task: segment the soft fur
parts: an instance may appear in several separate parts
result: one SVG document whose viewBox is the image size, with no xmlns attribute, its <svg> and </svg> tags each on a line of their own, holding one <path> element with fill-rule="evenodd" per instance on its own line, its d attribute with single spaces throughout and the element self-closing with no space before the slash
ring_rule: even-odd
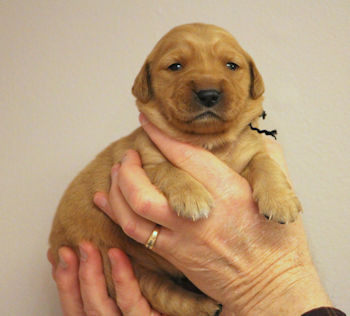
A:
<svg viewBox="0 0 350 316">
<path fill-rule="evenodd" d="M 137 106 L 156 126 L 172 137 L 208 149 L 233 169 L 243 175 L 250 183 L 261 213 L 273 220 L 285 223 L 294 221 L 302 208 L 281 168 L 269 157 L 263 144 L 262 136 L 249 128 L 249 122 L 256 126 L 261 113 L 264 89 L 263 80 L 252 59 L 228 32 L 216 26 L 203 24 L 189 24 L 174 28 L 159 41 L 146 60 L 135 81 L 132 91 L 137 100 Z M 113 143 L 97 156 L 71 183 L 60 202 L 54 221 L 50 238 L 50 246 L 57 259 L 58 247 L 69 246 L 78 252 L 77 245 L 83 240 L 91 241 L 100 249 L 103 259 L 105 275 L 110 295 L 115 297 L 107 251 L 114 246 L 123 249 L 130 257 L 144 295 L 156 310 L 171 315 L 214 315 L 218 308 L 218 304 L 206 296 L 187 290 L 172 281 L 183 278 L 182 273 L 156 254 L 127 237 L 122 230 L 98 209 L 93 202 L 93 194 L 98 191 L 108 192 L 110 187 L 110 170 L 114 163 L 119 162 L 127 149 L 139 151 L 145 171 L 153 183 L 164 193 L 173 209 L 180 215 L 195 220 L 208 216 L 213 202 L 211 196 L 204 186 L 186 173 L 173 166 L 152 143 L 141 127 L 131 134 Z M 196 93 L 200 90 L 220 90 L 220 99 L 215 106 L 208 108 L 202 105 Z M 180 63 L 183 67 L 175 72 L 167 68 L 174 63 Z M 226 67 L 229 61 L 239 66 L 235 71 Z"/>
</svg>

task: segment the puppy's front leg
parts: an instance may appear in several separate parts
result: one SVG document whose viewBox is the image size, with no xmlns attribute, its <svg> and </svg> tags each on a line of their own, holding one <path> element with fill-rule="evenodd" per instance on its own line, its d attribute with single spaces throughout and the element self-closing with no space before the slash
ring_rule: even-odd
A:
<svg viewBox="0 0 350 316">
<path fill-rule="evenodd" d="M 191 176 L 185 172 L 166 161 L 158 164 L 151 164 L 143 166 L 147 174 L 151 181 L 167 198 L 171 207 L 181 216 L 195 220 L 202 218 L 208 217 L 211 208 L 213 204 L 213 201 L 211 196 L 204 186 Z"/>
<path fill-rule="evenodd" d="M 253 190 L 253 196 L 258 205 L 260 213 L 273 220 L 282 223 L 294 222 L 302 209 L 301 205 L 292 188 L 286 176 L 280 167 L 268 154 L 261 152 L 254 156 L 242 174 L 249 182 Z"/>
</svg>

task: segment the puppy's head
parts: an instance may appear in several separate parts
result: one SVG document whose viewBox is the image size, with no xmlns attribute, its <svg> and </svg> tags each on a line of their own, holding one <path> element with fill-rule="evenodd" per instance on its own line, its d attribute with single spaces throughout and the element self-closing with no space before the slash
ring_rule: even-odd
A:
<svg viewBox="0 0 350 316">
<path fill-rule="evenodd" d="M 136 97 L 139 110 L 145 113 L 152 122 L 170 135 L 179 139 L 210 147 L 215 146 L 215 142 L 222 143 L 235 137 L 246 126 L 261 113 L 262 95 L 264 91 L 263 81 L 251 57 L 242 49 L 234 38 L 226 31 L 216 26 L 196 23 L 184 25 L 174 28 L 159 41 L 146 60 L 140 72 L 136 78 L 132 91 Z"/>
</svg>

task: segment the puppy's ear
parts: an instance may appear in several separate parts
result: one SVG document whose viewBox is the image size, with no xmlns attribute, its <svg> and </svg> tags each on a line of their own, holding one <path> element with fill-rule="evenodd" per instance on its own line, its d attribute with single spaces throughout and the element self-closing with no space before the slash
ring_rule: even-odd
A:
<svg viewBox="0 0 350 316">
<path fill-rule="evenodd" d="M 135 80 L 132 88 L 132 92 L 135 97 L 141 101 L 141 102 L 146 103 L 151 99 L 152 95 L 151 79 L 149 66 L 149 62 L 146 60 Z"/>
<path fill-rule="evenodd" d="M 264 84 L 262 77 L 257 68 L 252 58 L 249 56 L 248 60 L 250 69 L 251 83 L 250 90 L 250 94 L 253 99 L 256 99 L 260 97 L 264 92 L 265 91 Z"/>
</svg>

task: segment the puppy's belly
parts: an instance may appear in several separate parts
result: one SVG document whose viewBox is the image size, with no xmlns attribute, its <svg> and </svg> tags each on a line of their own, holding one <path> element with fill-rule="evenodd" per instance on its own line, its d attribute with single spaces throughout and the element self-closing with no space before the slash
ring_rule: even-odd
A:
<svg viewBox="0 0 350 316">
<path fill-rule="evenodd" d="M 159 273 L 163 273 L 176 278 L 181 278 L 182 274 L 169 263 L 159 256 L 150 250 L 146 249 L 144 245 L 138 243 L 126 236 L 120 227 L 112 221 L 101 211 L 94 205 L 93 200 L 94 194 L 99 191 L 108 192 L 110 188 L 110 170 L 114 163 L 120 161 L 127 149 L 135 149 L 136 138 L 140 138 L 140 134 L 138 130 L 136 132 L 112 144 L 97 156 L 71 183 L 62 197 L 55 216 L 50 237 L 50 246 L 55 258 L 58 263 L 58 249 L 63 246 L 68 246 L 74 249 L 78 254 L 78 244 L 82 241 L 89 241 L 99 248 L 104 260 L 104 267 L 106 275 L 106 280 L 110 279 L 110 268 L 107 256 L 107 251 L 111 248 L 120 248 L 129 255 L 134 266 L 142 267 L 144 269 Z"/>
</svg>

